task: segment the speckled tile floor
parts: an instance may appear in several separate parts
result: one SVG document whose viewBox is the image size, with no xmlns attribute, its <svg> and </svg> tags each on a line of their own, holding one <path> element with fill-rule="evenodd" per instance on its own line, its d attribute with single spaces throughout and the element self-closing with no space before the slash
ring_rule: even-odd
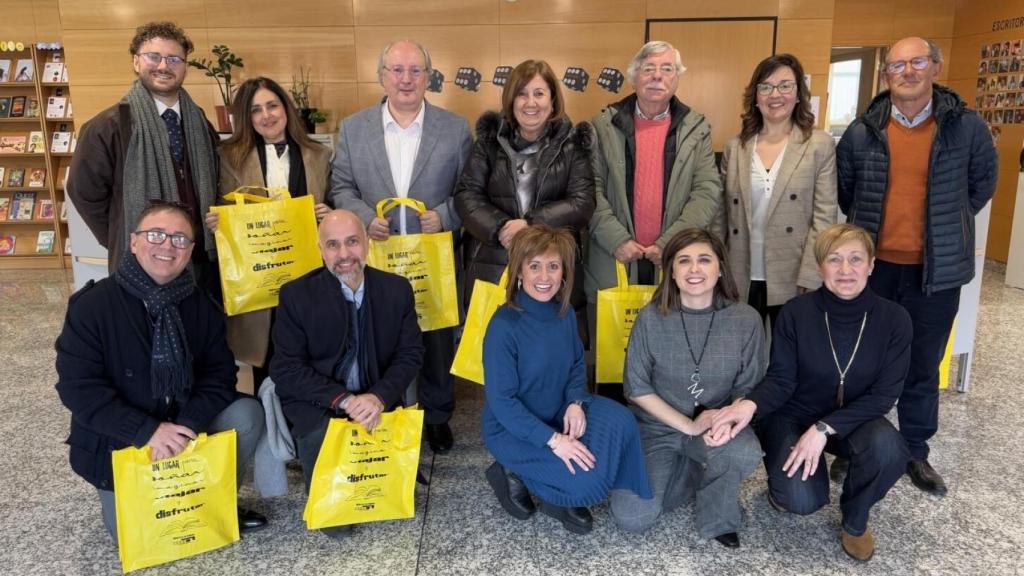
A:
<svg viewBox="0 0 1024 576">
<path fill-rule="evenodd" d="M 453 422 L 458 444 L 449 455 L 435 457 L 425 448 L 422 462 L 433 483 L 418 487 L 416 519 L 361 526 L 353 537 L 341 543 L 305 530 L 301 517 L 302 498 L 297 473 L 292 473 L 292 490 L 287 496 L 260 501 L 250 485 L 242 488 L 241 499 L 266 513 L 272 526 L 222 550 L 143 571 L 138 574 L 210 575 L 221 574 L 397 575 L 504 574 L 523 576 L 546 574 L 728 574 L 987 575 L 1024 574 L 1024 467 L 1022 461 L 1024 397 L 1020 393 L 1020 358 L 1024 350 L 1024 291 L 1004 287 L 1002 265 L 986 266 L 971 392 L 962 395 L 950 390 L 942 394 L 940 431 L 933 444 L 932 462 L 952 487 L 944 500 L 924 495 L 903 478 L 876 510 L 871 522 L 877 545 L 875 558 L 863 565 L 844 556 L 838 543 L 839 513 L 836 504 L 806 518 L 778 514 L 767 505 L 762 469 L 745 483 L 741 496 L 746 514 L 741 550 L 731 551 L 696 537 L 690 508 L 678 509 L 641 537 L 620 532 L 611 523 L 606 505 L 595 508 L 596 528 L 588 537 L 573 536 L 543 515 L 521 523 L 503 513 L 482 476 L 489 458 L 479 439 L 477 417 L 482 400 L 482 388 L 460 383 L 458 410 Z M 0 573 L 14 575 L 95 575 L 120 573 L 116 550 L 103 529 L 93 490 L 69 470 L 65 444 L 69 416 L 56 397 L 53 342 L 61 327 L 68 292 L 61 272 L 0 272 L 0 401 L 0 465 Z M 833 501 L 838 502 L 838 487 L 833 484 Z"/>
</svg>

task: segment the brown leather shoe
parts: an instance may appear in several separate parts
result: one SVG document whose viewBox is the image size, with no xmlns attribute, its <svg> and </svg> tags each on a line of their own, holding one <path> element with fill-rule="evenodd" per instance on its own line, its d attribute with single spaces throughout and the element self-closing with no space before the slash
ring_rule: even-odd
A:
<svg viewBox="0 0 1024 576">
<path fill-rule="evenodd" d="M 874 551 L 874 546 L 873 537 L 870 528 L 866 528 L 865 532 L 860 536 L 854 536 L 842 529 L 841 537 L 842 547 L 845 553 L 852 558 L 859 561 L 867 561 L 872 558 Z"/>
</svg>

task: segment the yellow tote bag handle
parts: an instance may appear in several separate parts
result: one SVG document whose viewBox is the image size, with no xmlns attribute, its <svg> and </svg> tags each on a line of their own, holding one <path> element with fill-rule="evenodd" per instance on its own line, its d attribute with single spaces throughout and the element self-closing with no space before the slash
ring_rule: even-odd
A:
<svg viewBox="0 0 1024 576">
<path fill-rule="evenodd" d="M 287 199 L 292 199 L 289 192 L 286 188 L 276 187 L 250 186 L 242 186 L 229 193 L 222 197 L 229 202 L 233 201 L 237 205 L 241 205 L 248 201 L 254 203 L 262 203 Z M 268 196 L 262 196 L 246 192 L 249 190 L 262 190 L 266 192 Z"/>
<path fill-rule="evenodd" d="M 507 285 L 509 271 L 507 265 L 501 275 L 498 283 L 498 287 L 504 291 Z"/>
<path fill-rule="evenodd" d="M 621 261 L 615 260 L 615 264 L 617 283 L 617 288 L 626 288 L 629 284 L 629 278 L 625 266 Z"/>
<path fill-rule="evenodd" d="M 409 198 L 393 197 L 380 200 L 376 205 L 376 213 L 378 218 L 383 218 L 385 213 L 395 207 L 401 205 L 409 207 L 420 213 L 427 211 L 425 204 L 420 200 Z"/>
</svg>

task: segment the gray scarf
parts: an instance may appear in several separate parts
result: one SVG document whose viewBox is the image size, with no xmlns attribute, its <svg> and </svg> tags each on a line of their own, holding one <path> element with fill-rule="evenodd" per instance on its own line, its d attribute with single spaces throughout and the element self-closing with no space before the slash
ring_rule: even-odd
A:
<svg viewBox="0 0 1024 576">
<path fill-rule="evenodd" d="M 130 242 L 129 234 L 142 211 L 151 199 L 180 202 L 165 122 L 157 113 L 156 104 L 148 91 L 137 78 L 133 83 L 126 97 L 130 105 L 132 126 L 123 173 L 123 201 L 124 227 L 122 240 L 126 253 Z M 211 142 L 205 115 L 184 90 L 179 90 L 179 102 L 193 185 L 200 212 L 197 216 L 200 220 L 215 202 L 217 187 L 215 151 Z M 212 234 L 203 226 L 206 250 L 212 251 L 215 246 Z"/>
</svg>

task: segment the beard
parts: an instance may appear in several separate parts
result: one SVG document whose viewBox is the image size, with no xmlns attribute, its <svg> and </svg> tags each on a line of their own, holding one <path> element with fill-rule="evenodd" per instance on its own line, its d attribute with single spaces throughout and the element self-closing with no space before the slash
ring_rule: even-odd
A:
<svg viewBox="0 0 1024 576">
<path fill-rule="evenodd" d="M 346 284 L 351 284 L 353 281 L 361 279 L 365 265 L 365 261 L 358 259 L 337 259 L 329 267 L 333 275 Z M 343 271 L 341 267 L 344 264 L 351 264 L 355 264 L 349 271 Z"/>
<path fill-rule="evenodd" d="M 154 75 L 158 73 L 154 70 L 143 70 L 137 75 L 143 86 L 152 94 L 160 96 L 171 96 L 177 93 L 183 85 L 184 77 L 177 79 L 175 83 L 170 87 L 166 89 L 165 85 L 157 84 L 156 79 Z M 175 75 L 171 74 L 172 78 Z"/>
</svg>

